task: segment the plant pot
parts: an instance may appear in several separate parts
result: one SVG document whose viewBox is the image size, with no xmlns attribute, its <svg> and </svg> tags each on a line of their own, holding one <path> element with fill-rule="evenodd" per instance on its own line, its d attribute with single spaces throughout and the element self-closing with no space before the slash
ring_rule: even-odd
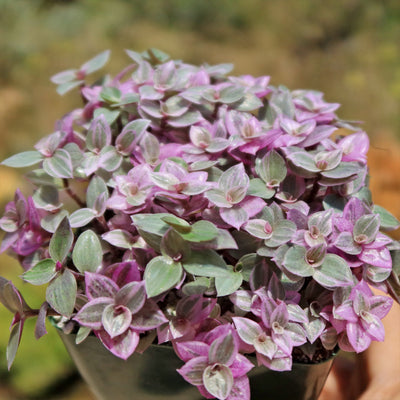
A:
<svg viewBox="0 0 400 400">
<path fill-rule="evenodd" d="M 125 361 L 116 357 L 107 350 L 96 337 L 89 337 L 79 345 L 75 345 L 75 335 L 67 335 L 58 330 L 60 336 L 83 378 L 87 383 L 98 400 L 199 400 L 203 399 L 196 388 L 185 381 L 175 370 L 184 364 L 175 354 L 172 347 L 161 345 L 152 345 L 142 354 L 134 353 L 129 359 Z M 262 366 L 254 368 L 249 374 L 251 390 L 251 398 L 255 400 L 269 399 L 292 400 L 316 400 L 322 389 L 333 362 L 333 358 L 318 364 L 304 364 L 294 363 L 292 371 L 280 372 L 272 371 Z M 256 364 L 255 358 L 249 358 Z"/>
</svg>

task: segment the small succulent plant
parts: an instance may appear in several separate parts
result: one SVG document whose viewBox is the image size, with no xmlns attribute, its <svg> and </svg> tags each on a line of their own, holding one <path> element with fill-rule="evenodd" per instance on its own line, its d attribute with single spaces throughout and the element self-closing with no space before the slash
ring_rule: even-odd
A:
<svg viewBox="0 0 400 400">
<path fill-rule="evenodd" d="M 290 89 L 269 85 L 269 77 L 230 76 L 231 64 L 196 66 L 173 60 L 159 50 L 151 49 L 143 53 L 127 51 L 132 63 L 119 74 L 88 85 L 87 76 L 103 67 L 109 57 L 108 50 L 76 69 L 59 73 L 52 78 L 60 94 L 78 88 L 85 105 L 67 114 L 56 123 L 55 131 L 35 144 L 35 149 L 12 156 L 1 163 L 10 167 L 34 167 L 26 175 L 36 190 L 26 198 L 18 189 L 0 221 L 0 227 L 5 233 L 0 249 L 17 257 L 24 270 L 21 279 L 33 285 L 47 285 L 46 298 L 40 309 L 31 309 L 11 282 L 0 277 L 0 300 L 14 315 L 7 355 L 10 367 L 14 359 L 26 319 L 37 316 L 36 337 L 46 334 L 45 319 L 52 315 L 66 331 L 76 333 L 77 344 L 90 335 L 94 335 L 115 355 L 126 360 L 136 350 L 139 342 L 172 344 L 184 364 L 178 371 L 184 379 L 196 386 L 205 398 L 250 399 L 248 373 L 254 366 L 245 355 L 254 354 L 260 364 L 277 371 L 290 370 L 299 353 L 311 363 L 321 355 L 329 357 L 337 346 L 346 351 L 363 352 L 373 340 L 384 340 L 382 320 L 392 305 L 391 297 L 372 294 L 371 287 L 379 288 L 399 301 L 399 244 L 382 232 L 398 228 L 399 222 L 388 212 L 372 203 L 368 186 L 367 152 L 369 145 L 368 136 L 353 123 L 340 120 L 335 113 L 340 104 L 326 102 L 319 91 Z"/>
</svg>

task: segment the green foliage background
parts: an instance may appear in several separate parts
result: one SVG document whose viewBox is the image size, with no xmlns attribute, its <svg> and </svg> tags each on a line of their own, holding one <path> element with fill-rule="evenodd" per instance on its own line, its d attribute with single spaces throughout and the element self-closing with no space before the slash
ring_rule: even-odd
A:
<svg viewBox="0 0 400 400">
<path fill-rule="evenodd" d="M 311 88 L 323 91 L 328 101 L 341 103 L 340 117 L 365 121 L 364 128 L 371 135 L 373 148 L 378 149 L 394 137 L 400 138 L 400 2 L 396 0 L 280 0 L 71 0 L 0 0 L 0 159 L 31 147 L 42 135 L 50 133 L 57 118 L 73 108 L 80 106 L 78 95 L 57 96 L 48 78 L 60 70 L 78 66 L 107 47 L 113 51 L 110 69 L 112 73 L 119 71 L 128 61 L 123 49 L 141 51 L 151 47 L 159 48 L 177 58 L 194 63 L 234 62 L 236 74 L 271 75 L 271 84 L 284 84 L 291 89 Z M 37 342 L 33 338 L 32 325 L 28 325 L 12 373 L 6 373 L 5 352 L 10 314 L 0 307 L 0 396 L 3 400 L 38 398 L 50 384 L 68 375 L 71 367 L 65 352 L 54 331 Z M 17 186 L 26 185 L 18 174 L 3 167 L 0 171 L 1 186 L 0 201 L 4 206 Z M 3 254 L 0 259 L 0 273 L 11 279 L 21 272 L 16 262 Z M 32 306 L 39 305 L 43 295 L 43 289 L 34 290 L 19 282 L 19 288 L 31 299 Z M 399 217 L 400 207 L 391 198 L 382 204 Z M 383 150 L 383 159 L 399 157 L 398 147 Z M 398 194 L 400 181 L 389 180 L 386 188 Z"/>
</svg>

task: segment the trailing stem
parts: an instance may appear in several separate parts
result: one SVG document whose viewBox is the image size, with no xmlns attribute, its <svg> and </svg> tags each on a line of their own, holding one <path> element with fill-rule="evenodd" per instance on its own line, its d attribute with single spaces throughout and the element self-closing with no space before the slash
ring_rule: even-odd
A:
<svg viewBox="0 0 400 400">
<path fill-rule="evenodd" d="M 69 196 L 82 208 L 86 207 L 86 205 L 77 195 L 71 188 L 69 185 L 69 183 L 68 179 L 64 178 L 63 179 L 63 184 L 64 188 Z"/>
</svg>

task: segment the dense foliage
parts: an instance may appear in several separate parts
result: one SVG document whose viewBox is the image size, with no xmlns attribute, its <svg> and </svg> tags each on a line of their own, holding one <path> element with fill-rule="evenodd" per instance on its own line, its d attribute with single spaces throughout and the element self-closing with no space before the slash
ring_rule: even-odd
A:
<svg viewBox="0 0 400 400">
<path fill-rule="evenodd" d="M 338 104 L 325 102 L 320 92 L 271 86 L 268 77 L 230 76 L 231 64 L 195 66 L 171 59 L 164 53 L 154 49 L 141 53 L 126 51 L 132 62 L 120 74 L 89 84 L 86 77 L 104 66 L 110 54 L 105 51 L 78 68 L 59 73 L 52 78 L 60 95 L 78 87 L 85 106 L 70 112 L 57 122 L 55 132 L 37 142 L 35 149 L 8 158 L 2 164 L 11 167 L 36 167 L 26 175 L 36 189 L 27 199 L 18 190 L 0 220 L 0 226 L 6 233 L 0 249 L 16 255 L 24 269 L 23 280 L 34 285 L 47 285 L 46 300 L 38 311 L 30 308 L 10 281 L 0 278 L 0 301 L 15 314 L 7 356 L 12 365 L 26 318 L 37 317 L 36 337 L 46 334 L 45 316 L 52 316 L 66 332 L 76 332 L 78 344 L 92 333 L 116 356 L 127 359 L 140 342 L 172 343 L 177 354 L 186 363 L 178 372 L 207 398 L 241 399 L 250 397 L 247 373 L 253 367 L 244 354 L 255 354 L 260 365 L 279 371 L 291 369 L 294 354 L 300 354 L 311 362 L 321 355 L 329 356 L 337 346 L 346 351 L 363 352 L 373 340 L 384 340 L 382 320 L 391 307 L 391 298 L 372 294 L 370 285 L 398 297 L 398 278 L 392 265 L 400 245 L 381 231 L 398 228 L 398 222 L 390 213 L 372 203 L 367 184 L 368 136 L 355 125 L 337 118 Z"/>
</svg>

